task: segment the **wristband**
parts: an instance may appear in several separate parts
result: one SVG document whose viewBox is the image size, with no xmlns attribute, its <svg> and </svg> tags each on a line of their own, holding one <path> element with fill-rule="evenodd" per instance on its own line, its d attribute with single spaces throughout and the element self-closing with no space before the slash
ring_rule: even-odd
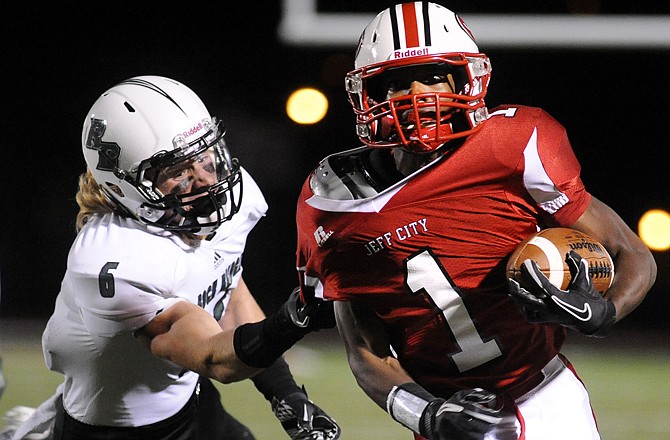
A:
<svg viewBox="0 0 670 440">
<path fill-rule="evenodd" d="M 234 350 L 237 357 L 244 363 L 249 366 L 257 368 L 267 368 L 279 357 L 292 346 L 293 342 L 283 341 L 267 336 L 263 329 L 263 320 L 262 322 L 243 324 L 235 329 L 233 341 Z"/>
<path fill-rule="evenodd" d="M 393 419 L 416 433 L 420 434 L 422 430 L 420 429 L 422 416 L 425 410 L 428 406 L 435 398 L 419 385 L 413 382 L 409 382 L 398 386 L 394 386 L 387 397 L 387 411 Z"/>
<path fill-rule="evenodd" d="M 605 313 L 606 317 L 600 327 L 599 327 L 589 334 L 587 336 L 602 338 L 616 322 L 616 309 L 613 302 L 610 300 L 606 300 L 606 309 Z"/>
<path fill-rule="evenodd" d="M 235 329 L 233 343 L 235 353 L 239 360 L 252 367 L 261 368 L 268 367 L 287 350 L 304 337 L 310 331 L 296 326 L 291 320 L 284 306 L 261 322 L 243 324 Z"/>
</svg>

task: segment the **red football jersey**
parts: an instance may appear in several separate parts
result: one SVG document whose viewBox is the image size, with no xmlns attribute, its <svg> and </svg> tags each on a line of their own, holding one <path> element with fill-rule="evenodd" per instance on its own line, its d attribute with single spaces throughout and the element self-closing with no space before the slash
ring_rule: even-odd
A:
<svg viewBox="0 0 670 440">
<path fill-rule="evenodd" d="M 297 263 L 305 286 L 313 287 L 316 295 L 333 300 L 358 300 L 367 303 L 385 324 L 400 362 L 414 380 L 436 395 L 447 397 L 459 389 L 480 387 L 495 391 L 504 389 L 543 367 L 559 350 L 566 336 L 562 326 L 529 324 L 509 298 L 505 267 L 507 257 L 522 240 L 542 227 L 573 224 L 586 209 L 591 199 L 580 178 L 580 168 L 563 127 L 540 108 L 504 106 L 494 110 L 478 132 L 470 137 L 456 150 L 377 194 L 366 198 L 339 200 L 316 195 L 312 189 L 314 174 L 304 183 L 297 210 L 298 240 Z M 359 149 L 341 154 L 355 154 Z"/>
</svg>

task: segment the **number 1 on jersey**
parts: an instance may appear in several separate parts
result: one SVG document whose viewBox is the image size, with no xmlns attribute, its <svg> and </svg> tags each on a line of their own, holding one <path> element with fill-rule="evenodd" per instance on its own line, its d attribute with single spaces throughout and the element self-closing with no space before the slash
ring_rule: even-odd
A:
<svg viewBox="0 0 670 440">
<path fill-rule="evenodd" d="M 408 259 L 406 265 L 406 282 L 411 291 L 416 294 L 423 289 L 441 311 L 461 351 L 451 356 L 460 372 L 474 368 L 502 355 L 500 348 L 495 340 L 483 341 L 463 301 L 437 260 L 428 249 Z"/>
</svg>

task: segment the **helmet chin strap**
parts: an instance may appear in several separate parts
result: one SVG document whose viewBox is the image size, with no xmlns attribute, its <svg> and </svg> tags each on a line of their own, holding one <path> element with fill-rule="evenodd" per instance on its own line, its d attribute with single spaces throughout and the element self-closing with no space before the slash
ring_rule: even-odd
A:
<svg viewBox="0 0 670 440">
<path fill-rule="evenodd" d="M 457 133 L 466 131 L 469 127 L 467 121 L 465 113 L 456 109 L 452 109 L 441 118 L 439 125 L 435 121 L 435 125 L 428 127 L 421 127 L 419 121 L 411 136 L 405 136 L 409 140 L 402 148 L 415 153 L 429 153 L 443 148 L 448 144 L 454 145 L 453 140 L 458 138 Z"/>
<path fill-rule="evenodd" d="M 435 160 L 439 157 L 447 157 L 460 147 L 467 139 L 463 137 L 449 139 L 442 142 L 434 149 L 429 151 L 419 151 L 416 149 L 409 149 L 404 146 L 398 147 L 393 149 L 393 154 L 397 169 L 402 175 L 406 176 L 422 168 Z"/>
<path fill-rule="evenodd" d="M 217 205 L 212 198 L 218 198 L 222 205 L 226 203 L 227 197 L 222 191 L 220 194 L 208 194 L 205 196 L 199 197 L 190 204 L 185 216 L 192 217 L 207 217 L 216 211 Z"/>
<path fill-rule="evenodd" d="M 407 176 L 422 168 L 436 158 L 438 154 L 436 151 L 424 152 L 417 152 L 413 150 L 410 150 L 404 147 L 398 147 L 393 149 L 393 154 L 396 168 L 398 172 L 404 176 Z"/>
<path fill-rule="evenodd" d="M 145 219 L 151 224 L 168 229 L 190 230 L 189 232 L 196 234 L 200 231 L 201 227 L 206 227 L 211 226 L 211 223 L 219 223 L 223 222 L 221 213 L 216 213 L 217 209 L 219 209 L 213 199 L 215 197 L 219 198 L 224 205 L 228 197 L 223 193 L 215 195 L 209 194 L 195 199 L 190 203 L 186 205 L 182 205 L 178 203 L 170 203 L 168 208 L 160 210 L 161 216 L 155 220 L 148 218 Z M 210 220 L 204 224 L 198 221 L 198 218 L 210 218 L 215 212 L 220 221 Z M 152 211 L 147 209 L 147 214 Z M 154 207 L 153 212 L 157 213 Z"/>
<path fill-rule="evenodd" d="M 200 235 L 208 235 L 213 232 L 223 223 L 237 213 L 240 208 L 242 196 L 242 176 L 236 161 L 232 161 L 234 167 L 231 173 L 215 184 L 189 193 L 181 194 L 170 194 L 152 203 L 144 203 L 136 209 L 137 213 L 135 217 L 148 224 L 174 232 L 180 231 Z"/>
</svg>

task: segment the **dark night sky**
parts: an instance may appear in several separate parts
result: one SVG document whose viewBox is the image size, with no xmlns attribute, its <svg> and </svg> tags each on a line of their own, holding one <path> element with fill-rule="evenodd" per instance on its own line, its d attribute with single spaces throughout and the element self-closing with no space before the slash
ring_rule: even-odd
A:
<svg viewBox="0 0 670 440">
<path fill-rule="evenodd" d="M 353 48 L 289 48 L 277 42 L 275 33 L 280 14 L 280 2 L 244 2 L 244 9 L 226 0 L 206 5 L 183 1 L 184 6 L 152 6 L 139 2 L 115 2 L 59 2 L 59 7 L 32 7 L 28 2 L 3 18 L 3 139 L 0 151 L 3 197 L 0 251 L 2 290 L 0 317 L 46 317 L 51 313 L 74 234 L 76 178 L 85 169 L 80 147 L 81 126 L 88 108 L 102 91 L 127 77 L 143 74 L 167 75 L 187 84 L 201 96 L 213 114 L 221 116 L 228 127 L 228 144 L 265 192 L 271 210 L 251 235 L 245 262 L 245 279 L 266 309 L 276 306 L 296 283 L 295 264 L 294 206 L 302 181 L 318 160 L 327 154 L 356 146 L 352 113 L 343 90 L 341 61 L 352 63 Z M 641 213 L 652 207 L 670 208 L 666 169 L 670 161 L 667 127 L 670 119 L 664 109 L 670 98 L 667 78 L 670 50 L 489 50 L 479 47 L 491 57 L 494 71 L 487 101 L 490 107 L 503 103 L 541 106 L 567 127 L 575 151 L 583 166 L 583 178 L 593 194 L 616 209 L 633 229 Z M 284 116 L 284 102 L 293 87 L 312 84 L 325 90 L 332 104 L 327 118 L 317 126 L 297 127 Z M 670 256 L 656 253 L 660 279 L 645 303 L 625 321 L 632 325 L 653 326 L 668 325 L 667 274 Z"/>
</svg>

